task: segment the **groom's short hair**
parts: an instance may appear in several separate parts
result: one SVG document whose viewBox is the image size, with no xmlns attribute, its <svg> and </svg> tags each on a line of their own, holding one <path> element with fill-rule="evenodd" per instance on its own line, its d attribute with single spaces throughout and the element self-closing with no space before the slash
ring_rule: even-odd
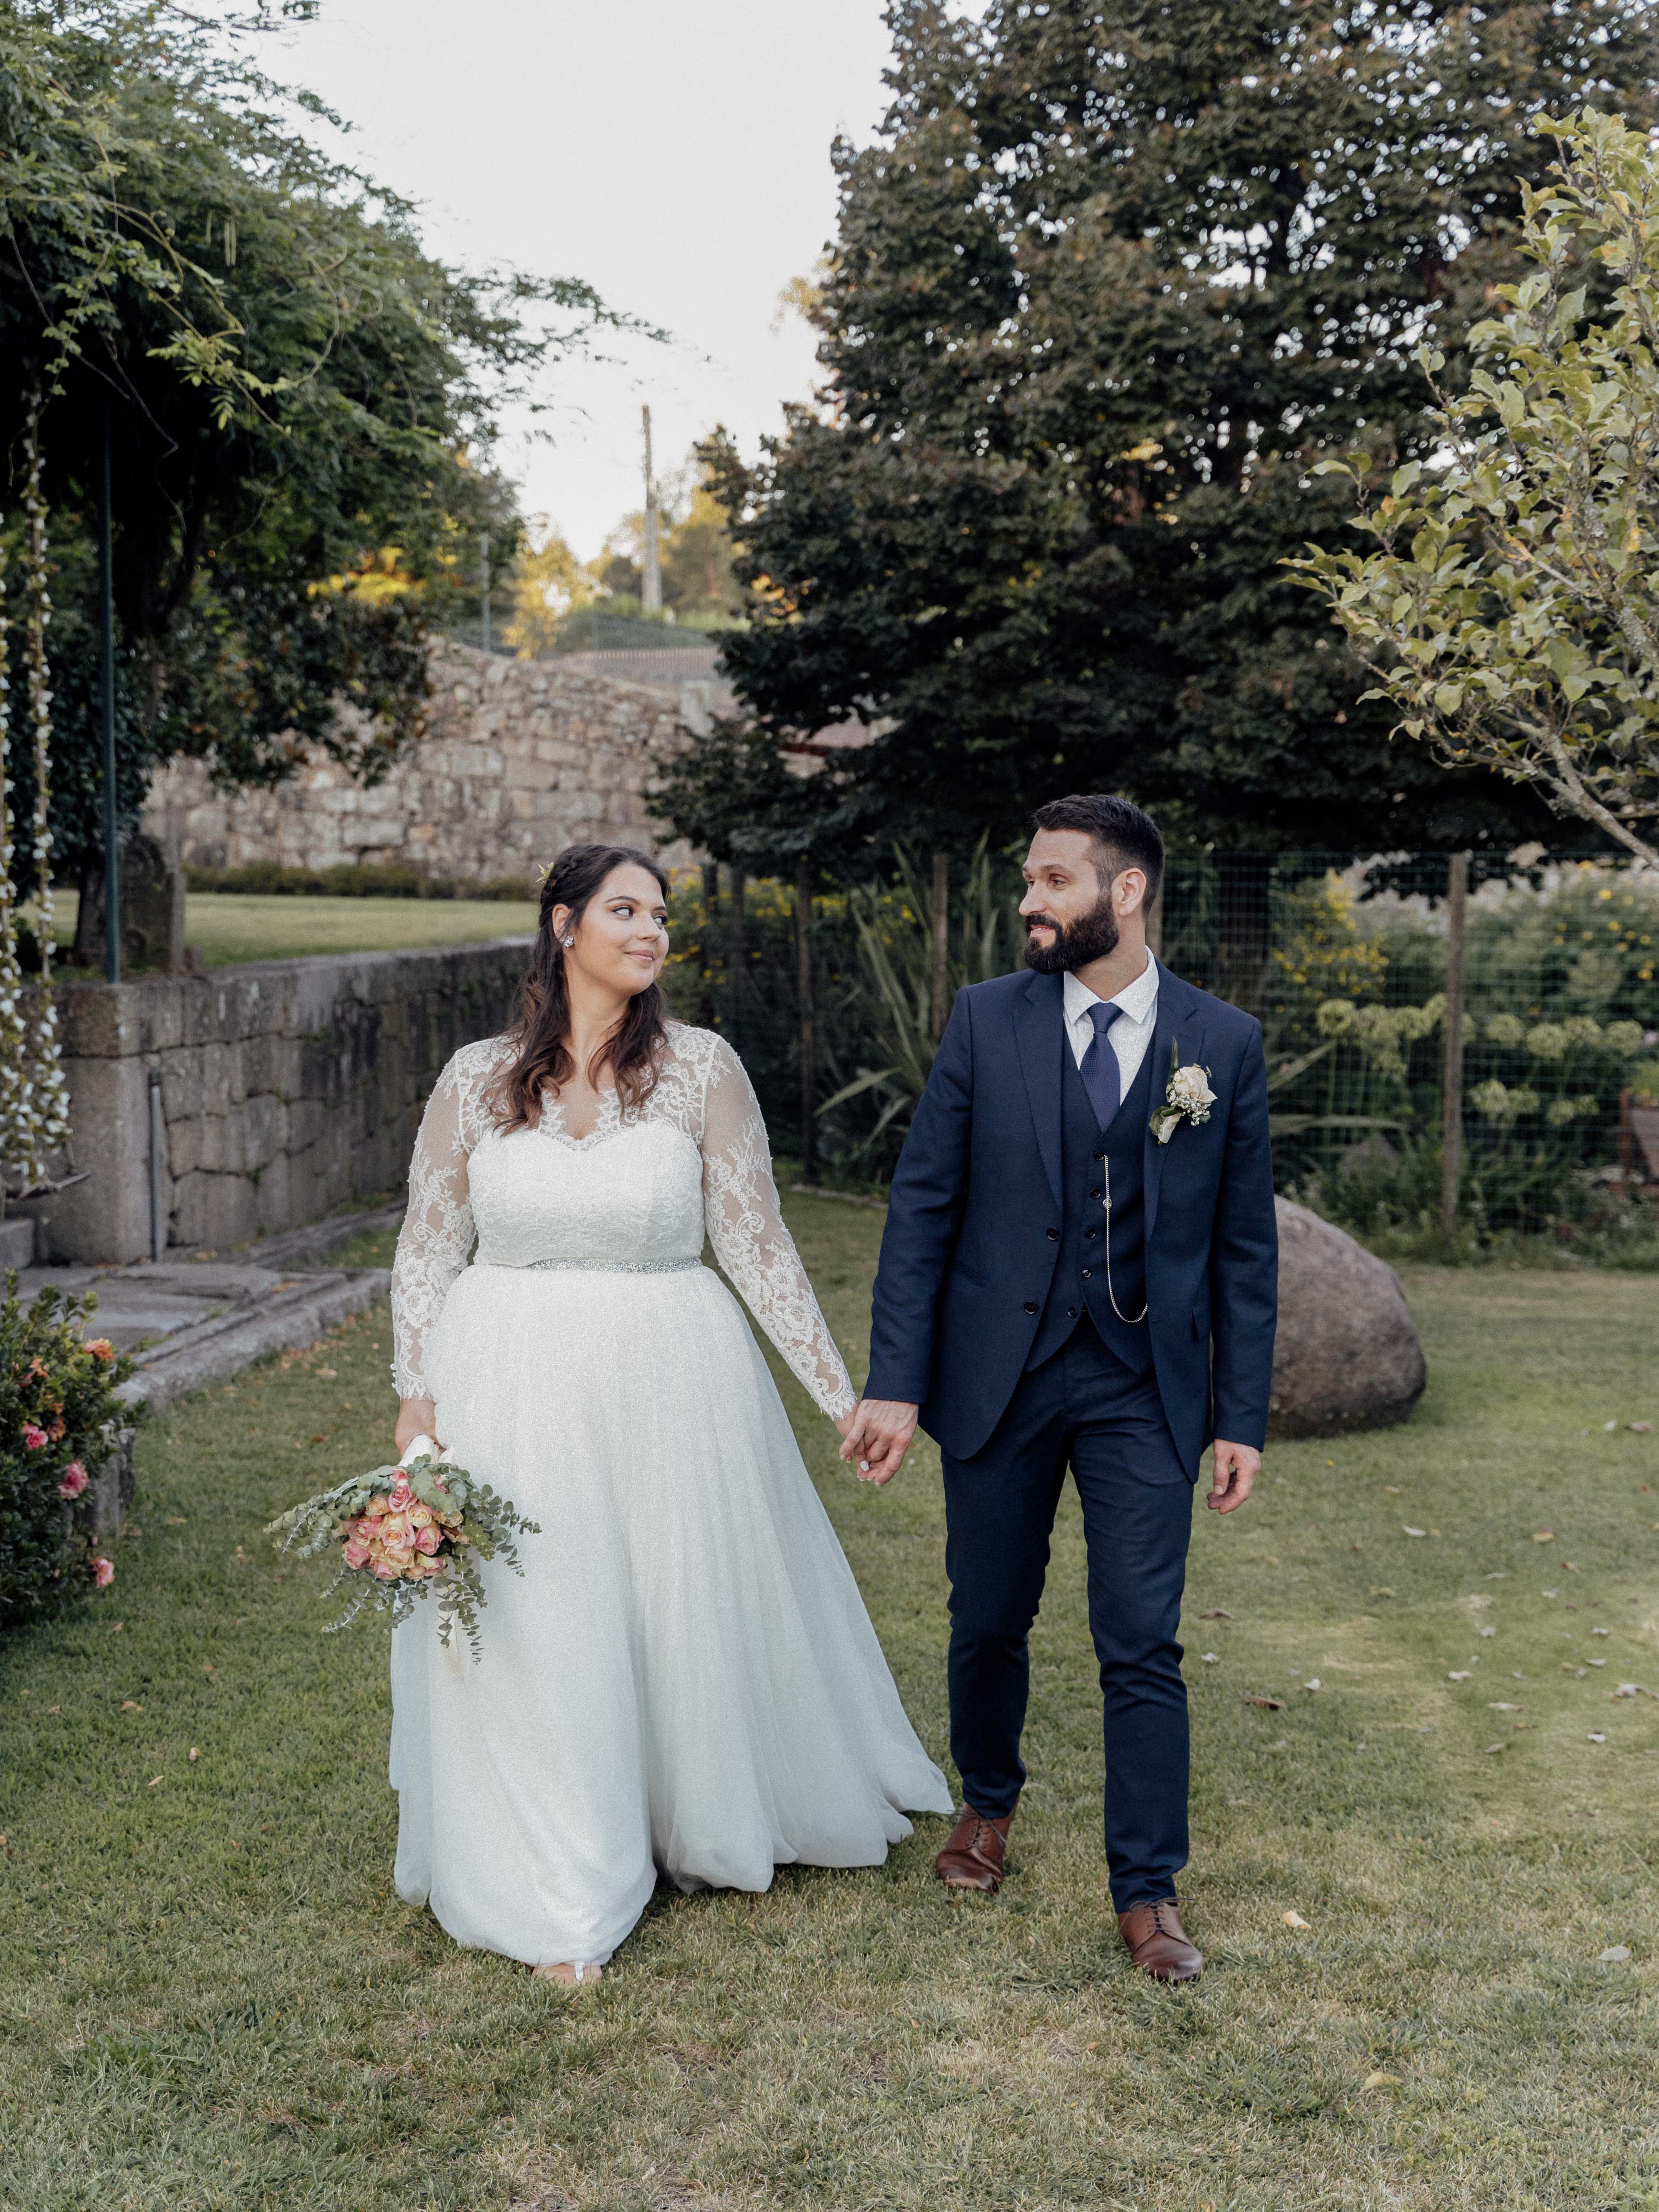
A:
<svg viewBox="0 0 1659 2212">
<path fill-rule="evenodd" d="M 1073 794 L 1048 802 L 1033 811 L 1031 830 L 1079 830 L 1090 837 L 1098 850 L 1097 867 L 1103 885 L 1127 866 L 1136 866 L 1146 875 L 1146 906 L 1150 907 L 1158 892 L 1164 864 L 1164 841 L 1153 819 L 1133 803 L 1116 796 Z"/>
</svg>

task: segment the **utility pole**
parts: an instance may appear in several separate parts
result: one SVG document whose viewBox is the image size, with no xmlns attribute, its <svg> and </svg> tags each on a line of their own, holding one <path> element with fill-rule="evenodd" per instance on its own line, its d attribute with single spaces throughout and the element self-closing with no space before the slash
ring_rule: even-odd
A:
<svg viewBox="0 0 1659 2212">
<path fill-rule="evenodd" d="M 104 884 L 106 981 L 118 985 L 121 975 L 121 944 L 118 853 L 119 815 L 116 750 L 111 433 L 108 398 L 103 402 L 99 514 L 100 626 L 100 701 L 102 731 L 104 821 Z"/>
<path fill-rule="evenodd" d="M 491 650 L 490 567 L 490 534 L 486 531 L 480 534 L 480 570 L 482 636 L 483 650 L 487 653 Z"/>
<path fill-rule="evenodd" d="M 657 501 L 653 464 L 651 414 L 648 404 L 642 406 L 645 494 L 641 607 L 645 612 L 659 611 L 662 606 Z"/>
</svg>

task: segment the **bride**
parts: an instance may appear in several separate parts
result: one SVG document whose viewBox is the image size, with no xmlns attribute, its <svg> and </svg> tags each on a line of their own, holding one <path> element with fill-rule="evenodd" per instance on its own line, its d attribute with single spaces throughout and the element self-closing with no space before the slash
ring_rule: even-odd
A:
<svg viewBox="0 0 1659 2212">
<path fill-rule="evenodd" d="M 719 1036 L 666 1019 L 657 980 L 667 952 L 665 877 L 643 854 L 590 843 L 562 853 L 547 878 L 519 1026 L 455 1054 L 430 1096 L 415 1150 L 392 1286 L 398 1449 L 430 1433 L 541 1528 L 520 1545 L 525 1578 L 490 1571 L 481 1662 L 438 1644 L 434 1609 L 419 1607 L 393 1632 L 391 1778 L 401 1798 L 395 1884 L 462 1943 L 501 1952 L 566 1984 L 592 1978 L 637 1923 L 658 1880 L 765 1891 L 776 1865 L 872 1866 L 911 1831 L 905 1809 L 949 1813 L 952 1800 L 908 1723 L 850 1571 L 807 1474 L 773 1381 L 741 1311 L 701 1258 L 703 1237 L 792 1370 L 843 1433 L 855 1396 L 781 1215 L 761 1115 L 739 1060 Z"/>
</svg>

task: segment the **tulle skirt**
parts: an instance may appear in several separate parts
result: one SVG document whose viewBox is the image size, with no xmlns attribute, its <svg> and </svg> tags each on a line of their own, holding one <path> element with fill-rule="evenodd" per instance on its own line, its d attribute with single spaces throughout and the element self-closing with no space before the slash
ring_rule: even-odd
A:
<svg viewBox="0 0 1659 2212">
<path fill-rule="evenodd" d="M 478 1663 L 459 1635 L 445 1652 L 428 1601 L 393 1632 L 392 1780 L 401 1798 L 396 1885 L 460 1942 L 533 1963 L 605 1961 L 638 1921 L 658 1880 L 763 1892 L 778 1864 L 868 1867 L 912 1832 L 906 1811 L 949 1812 L 950 1792 L 910 1727 L 848 1565 L 805 1468 L 772 1378 L 741 1311 L 712 1270 L 640 1273 L 473 1266 L 451 1289 L 429 1353 L 441 1441 L 541 1528 L 520 1543 L 522 1580 L 499 1559 L 489 1565 Z"/>
</svg>

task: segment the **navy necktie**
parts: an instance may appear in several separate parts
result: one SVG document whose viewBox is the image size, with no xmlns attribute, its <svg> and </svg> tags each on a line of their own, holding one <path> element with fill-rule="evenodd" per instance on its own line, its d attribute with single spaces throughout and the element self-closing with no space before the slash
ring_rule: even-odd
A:
<svg viewBox="0 0 1659 2212">
<path fill-rule="evenodd" d="M 1121 1072 L 1118 1058 L 1107 1033 L 1123 1009 L 1115 1003 L 1097 1001 L 1088 1009 L 1095 1033 L 1080 1062 L 1080 1074 L 1102 1133 L 1110 1126 L 1121 1104 Z"/>
</svg>

